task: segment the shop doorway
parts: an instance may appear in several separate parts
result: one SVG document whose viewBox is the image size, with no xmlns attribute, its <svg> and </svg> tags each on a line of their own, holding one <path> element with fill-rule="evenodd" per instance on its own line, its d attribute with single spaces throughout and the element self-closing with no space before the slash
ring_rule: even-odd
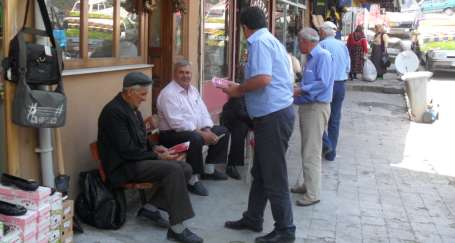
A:
<svg viewBox="0 0 455 243">
<path fill-rule="evenodd" d="M 154 65 L 153 72 L 153 81 L 154 79 L 152 94 L 152 109 L 153 113 L 157 113 L 156 106 L 156 100 L 160 92 L 168 83 L 172 79 L 173 71 L 173 63 L 184 58 L 184 23 L 185 19 L 183 13 L 174 11 L 172 4 L 172 1 L 162 0 L 160 1 L 156 1 L 156 7 L 150 15 L 149 28 L 149 39 L 148 58 L 150 64 Z"/>
</svg>

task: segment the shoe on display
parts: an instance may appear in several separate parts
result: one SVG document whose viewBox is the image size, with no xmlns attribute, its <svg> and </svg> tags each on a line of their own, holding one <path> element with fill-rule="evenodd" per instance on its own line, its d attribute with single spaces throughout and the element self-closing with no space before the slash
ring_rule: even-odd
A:
<svg viewBox="0 0 455 243">
<path fill-rule="evenodd" d="M 1 184 L 8 186 L 13 185 L 22 190 L 27 191 L 35 191 L 39 186 L 40 185 L 36 182 L 32 180 L 28 180 L 18 177 L 3 173 L 1 179 Z"/>
</svg>

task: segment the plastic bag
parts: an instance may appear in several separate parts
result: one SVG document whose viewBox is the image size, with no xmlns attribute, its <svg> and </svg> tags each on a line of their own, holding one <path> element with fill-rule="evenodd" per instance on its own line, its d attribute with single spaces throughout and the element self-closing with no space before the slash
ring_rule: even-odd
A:
<svg viewBox="0 0 455 243">
<path fill-rule="evenodd" d="M 366 81 L 372 82 L 376 80 L 377 76 L 377 71 L 373 63 L 370 59 L 366 59 L 364 64 L 362 77 L 363 75 L 363 80 Z"/>
</svg>

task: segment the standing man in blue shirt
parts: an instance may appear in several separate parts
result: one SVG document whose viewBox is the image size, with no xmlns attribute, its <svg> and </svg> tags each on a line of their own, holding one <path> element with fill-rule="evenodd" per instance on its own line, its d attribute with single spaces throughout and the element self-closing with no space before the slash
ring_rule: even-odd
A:
<svg viewBox="0 0 455 243">
<path fill-rule="evenodd" d="M 321 168 L 322 138 L 324 130 L 327 125 L 330 113 L 330 103 L 332 99 L 333 81 L 334 83 L 332 67 L 334 64 L 331 54 L 319 45 L 319 35 L 313 28 L 303 28 L 299 33 L 299 47 L 302 53 L 307 55 L 307 62 L 304 69 L 302 80 L 298 86 L 294 88 L 294 103 L 299 106 L 299 113 L 301 140 L 301 147 L 303 170 L 304 184 L 291 189 L 295 192 L 304 194 L 302 199 L 297 200 L 296 204 L 299 206 L 308 206 L 320 202 Z"/>
<path fill-rule="evenodd" d="M 330 105 L 331 109 L 327 130 L 323 136 L 323 153 L 326 160 L 333 161 L 336 156 L 336 149 L 338 140 L 342 109 L 342 104 L 345 97 L 345 83 L 348 77 L 351 65 L 349 52 L 346 45 L 342 41 L 335 39 L 337 28 L 335 24 L 326 20 L 319 30 L 319 34 L 323 40 L 320 42 L 320 46 L 330 52 L 336 65 L 333 66 L 334 78 L 333 94 L 332 101 Z"/>
<path fill-rule="evenodd" d="M 252 119 L 255 138 L 255 153 L 253 165 L 251 172 L 253 179 L 249 194 L 248 207 L 239 221 L 226 221 L 225 227 L 238 230 L 248 229 L 257 232 L 262 231 L 263 217 L 267 201 L 270 202 L 272 214 L 275 222 L 273 231 L 265 236 L 256 238 L 255 243 L 289 243 L 295 241 L 295 226 L 293 222 L 292 206 L 288 186 L 287 166 L 285 156 L 288 146 L 288 142 L 294 126 L 293 93 L 290 66 L 285 48 L 267 29 L 266 19 L 262 10 L 257 7 L 249 7 L 241 11 L 240 20 L 248 45 L 248 59 L 245 69 L 245 82 L 239 85 L 231 85 L 223 91 L 232 97 L 239 97 L 244 95 L 248 114 Z"/>
</svg>

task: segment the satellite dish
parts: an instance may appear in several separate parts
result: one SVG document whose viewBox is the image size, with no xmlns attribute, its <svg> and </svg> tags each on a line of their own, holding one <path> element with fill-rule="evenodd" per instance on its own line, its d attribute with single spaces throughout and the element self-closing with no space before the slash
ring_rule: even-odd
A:
<svg viewBox="0 0 455 243">
<path fill-rule="evenodd" d="M 405 74 L 409 72 L 414 72 L 418 69 L 419 65 L 419 60 L 417 56 L 413 51 L 409 50 L 408 50 L 400 53 L 399 53 L 395 59 L 395 66 L 397 71 L 401 74 Z"/>
</svg>

